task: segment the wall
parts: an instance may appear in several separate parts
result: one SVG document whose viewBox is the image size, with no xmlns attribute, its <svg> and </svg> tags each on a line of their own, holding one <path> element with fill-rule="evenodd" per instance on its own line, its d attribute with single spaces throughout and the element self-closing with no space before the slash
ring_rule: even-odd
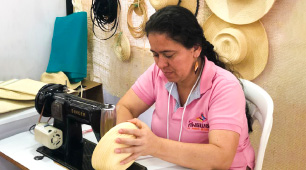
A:
<svg viewBox="0 0 306 170">
<path fill-rule="evenodd" d="M 267 32 L 270 46 L 269 59 L 267 66 L 264 71 L 254 82 L 262 86 L 273 98 L 275 106 L 273 127 L 264 162 L 264 169 L 306 169 L 306 162 L 305 164 L 306 153 L 304 149 L 306 142 L 306 130 L 304 127 L 306 115 L 306 77 L 305 79 L 306 70 L 305 66 L 306 62 L 305 58 L 306 52 L 306 15 L 305 10 L 306 4 L 306 0 L 277 0 L 270 11 L 262 20 Z"/>
<path fill-rule="evenodd" d="M 261 20 L 266 30 L 269 41 L 269 58 L 266 68 L 260 76 L 252 81 L 261 86 L 272 96 L 275 105 L 274 122 L 264 161 L 263 168 L 269 170 L 290 169 L 306 169 L 306 165 L 305 161 L 306 153 L 303 149 L 306 143 L 306 130 L 304 127 L 304 123 L 306 116 L 306 90 L 306 78 L 304 78 L 306 73 L 305 61 L 306 49 L 306 15 L 305 10 L 306 4 L 306 0 L 276 0 L 274 5 L 267 15 L 262 18 Z M 122 62 L 117 59 L 112 49 L 112 39 L 107 41 L 101 41 L 89 32 L 89 38 L 88 65 L 89 75 L 88 77 L 104 83 L 105 91 L 110 93 L 110 96 L 121 97 L 137 78 L 152 62 L 151 58 L 148 55 L 143 47 L 148 48 L 145 39 L 135 39 L 131 37 L 127 28 L 126 19 L 126 12 L 128 7 L 134 0 L 121 1 L 121 29 L 128 37 L 132 45 L 132 59 L 128 62 Z M 261 130 L 257 121 L 254 125 L 255 131 L 251 136 L 251 141 L 255 148 L 258 148 L 259 139 Z M 205 21 L 211 12 L 204 3 L 201 7 L 203 11 L 201 22 Z M 84 10 L 89 10 L 91 1 L 87 0 L 83 0 Z M 148 0 L 146 2 L 150 14 L 152 9 Z M 133 23 L 141 22 L 141 18 L 137 18 L 139 19 Z M 88 31 L 93 27 L 90 22 Z M 99 32 L 98 35 L 103 36 L 105 33 Z M 203 4 L 205 0 L 199 0 Z"/>
<path fill-rule="evenodd" d="M 41 75 L 46 69 L 48 62 L 50 53 L 55 17 L 66 16 L 66 2 L 63 0 L 43 0 L 45 1 L 37 0 L 4 0 L 6 1 L 1 1 L 0 10 L 0 81 L 3 81 L 18 78 L 16 79 L 29 78 L 39 80 Z M 15 170 L 19 169 L 12 164 L 0 156 L 0 170 Z M 11 131 L 18 131 L 22 129 L 13 129 Z"/>
<path fill-rule="evenodd" d="M 50 54 L 54 23 L 56 16 L 66 16 L 66 2 L 63 0 L 46 0 L 42 1 L 38 0 L 7 0 L 1 1 L 0 10 L 0 60 L 0 81 L 8 80 L 15 78 L 19 79 L 24 78 L 29 78 L 39 80 L 42 73 L 46 70 Z"/>
</svg>

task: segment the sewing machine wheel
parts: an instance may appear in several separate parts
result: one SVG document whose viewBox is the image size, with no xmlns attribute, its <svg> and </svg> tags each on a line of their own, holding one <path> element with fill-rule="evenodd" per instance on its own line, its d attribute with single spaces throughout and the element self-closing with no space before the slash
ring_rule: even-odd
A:
<svg viewBox="0 0 306 170">
<path fill-rule="evenodd" d="M 51 115 L 51 108 L 50 110 L 51 104 L 53 102 L 48 102 L 48 100 L 52 99 L 50 98 L 53 94 L 54 93 L 63 93 L 65 89 L 66 86 L 58 84 L 46 84 L 39 90 L 35 98 L 35 107 L 38 113 L 40 114 L 44 106 L 44 110 L 43 115 L 45 117 L 50 117 Z"/>
</svg>

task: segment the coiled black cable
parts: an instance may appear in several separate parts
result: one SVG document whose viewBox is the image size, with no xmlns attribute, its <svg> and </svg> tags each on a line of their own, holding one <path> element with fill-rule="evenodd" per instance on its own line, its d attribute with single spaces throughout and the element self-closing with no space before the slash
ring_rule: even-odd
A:
<svg viewBox="0 0 306 170">
<path fill-rule="evenodd" d="M 109 32 L 113 31 L 113 32 L 109 37 L 101 39 L 102 40 L 106 40 L 110 38 L 115 34 L 118 27 L 119 22 L 120 10 L 121 9 L 120 2 L 119 0 L 92 0 L 92 4 L 90 13 L 92 22 L 93 22 L 93 32 L 96 37 L 100 39 L 96 34 L 94 29 L 96 25 L 98 27 L 103 31 L 105 32 Z M 110 27 L 106 25 L 112 24 L 112 26 Z"/>
</svg>

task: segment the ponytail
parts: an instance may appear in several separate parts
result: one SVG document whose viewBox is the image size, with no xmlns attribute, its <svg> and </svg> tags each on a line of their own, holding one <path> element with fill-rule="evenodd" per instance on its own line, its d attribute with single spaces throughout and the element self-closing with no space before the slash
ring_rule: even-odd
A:
<svg viewBox="0 0 306 170">
<path fill-rule="evenodd" d="M 229 71 L 238 77 L 240 77 L 236 75 L 240 75 L 238 73 L 234 72 L 231 68 L 227 67 L 226 66 L 223 62 L 219 60 L 219 55 L 214 51 L 214 47 L 211 43 L 206 40 L 204 36 L 203 35 L 202 42 L 202 51 L 200 56 L 201 56 L 203 59 L 205 55 L 208 60 L 213 62 L 218 66 Z M 250 134 L 253 130 L 252 126 L 253 122 L 254 121 L 249 112 L 249 108 L 246 102 L 245 110 L 248 126 L 248 131 Z M 243 89 L 243 85 L 239 79 L 237 80 L 239 80 L 242 87 Z"/>
</svg>

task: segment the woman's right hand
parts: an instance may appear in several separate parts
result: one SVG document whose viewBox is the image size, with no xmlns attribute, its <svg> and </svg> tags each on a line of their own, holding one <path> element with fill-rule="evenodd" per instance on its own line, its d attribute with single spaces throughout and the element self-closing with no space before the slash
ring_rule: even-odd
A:
<svg viewBox="0 0 306 170">
<path fill-rule="evenodd" d="M 155 135 L 147 125 L 143 122 L 136 118 L 127 121 L 130 122 L 136 125 L 139 129 L 120 129 L 119 132 L 121 134 L 126 134 L 133 135 L 136 137 L 135 139 L 119 138 L 116 139 L 116 142 L 120 144 L 124 144 L 129 145 L 129 147 L 123 148 L 119 148 L 115 149 L 115 153 L 131 153 L 131 155 L 119 163 L 124 164 L 137 159 L 139 156 L 152 155 L 158 150 L 159 146 L 159 137 Z"/>
</svg>

